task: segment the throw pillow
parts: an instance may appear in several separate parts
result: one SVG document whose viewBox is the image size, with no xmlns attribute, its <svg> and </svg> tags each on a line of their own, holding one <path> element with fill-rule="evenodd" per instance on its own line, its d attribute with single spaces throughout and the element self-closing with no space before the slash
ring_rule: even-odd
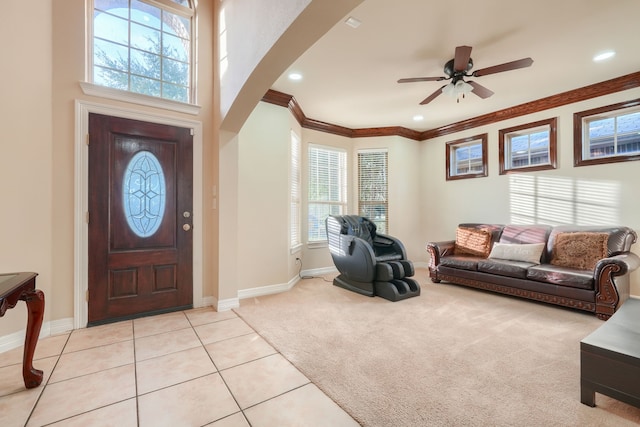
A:
<svg viewBox="0 0 640 427">
<path fill-rule="evenodd" d="M 503 259 L 507 260 L 520 261 L 537 264 L 540 264 L 540 259 L 546 243 L 522 244 L 517 244 L 495 243 L 489 255 L 489 258 Z"/>
<path fill-rule="evenodd" d="M 491 233 L 487 230 L 472 228 L 458 227 L 456 231 L 455 250 L 455 254 L 469 254 L 479 256 L 486 258 L 489 254 L 491 249 Z"/>
<path fill-rule="evenodd" d="M 555 237 L 555 241 L 552 252 L 551 264 L 559 266 L 567 267 L 585 270 L 592 270 L 599 260 L 608 256 L 608 233 L 582 232 L 567 232 L 565 233 L 558 233 Z"/>
</svg>

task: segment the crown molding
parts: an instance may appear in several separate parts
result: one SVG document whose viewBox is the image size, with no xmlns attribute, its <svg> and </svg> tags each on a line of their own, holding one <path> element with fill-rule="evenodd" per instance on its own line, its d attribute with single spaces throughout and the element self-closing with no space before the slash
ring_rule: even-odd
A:
<svg viewBox="0 0 640 427">
<path fill-rule="evenodd" d="M 551 96 L 454 123 L 421 132 L 399 126 L 353 129 L 308 118 L 293 96 L 270 89 L 263 97 L 262 101 L 288 108 L 302 127 L 310 129 L 352 138 L 384 136 L 398 136 L 418 141 L 422 141 L 502 121 L 509 119 L 542 111 L 622 91 L 640 87 L 640 71 L 630 74 Z"/>
</svg>

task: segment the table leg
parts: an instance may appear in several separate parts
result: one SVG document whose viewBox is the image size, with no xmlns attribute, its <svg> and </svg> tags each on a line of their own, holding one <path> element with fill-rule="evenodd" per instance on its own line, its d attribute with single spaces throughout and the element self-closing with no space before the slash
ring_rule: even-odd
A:
<svg viewBox="0 0 640 427">
<path fill-rule="evenodd" d="M 35 388 L 41 384 L 43 377 L 43 371 L 33 368 L 33 359 L 43 319 L 44 309 L 44 293 L 37 289 L 26 292 L 24 299 L 27 305 L 28 315 L 25 343 L 23 358 L 23 377 L 26 388 Z"/>
</svg>

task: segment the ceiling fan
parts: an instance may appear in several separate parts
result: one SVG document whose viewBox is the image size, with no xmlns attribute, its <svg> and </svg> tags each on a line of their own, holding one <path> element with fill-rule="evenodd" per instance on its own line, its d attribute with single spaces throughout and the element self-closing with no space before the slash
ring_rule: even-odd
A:
<svg viewBox="0 0 640 427">
<path fill-rule="evenodd" d="M 454 59 L 449 60 L 444 67 L 444 73 L 448 76 L 434 77 L 427 77 L 405 78 L 398 80 L 398 83 L 403 83 L 427 81 L 437 81 L 452 80 L 449 84 L 443 86 L 419 103 L 424 106 L 430 102 L 442 93 L 444 93 L 456 96 L 459 102 L 460 96 L 464 97 L 467 93 L 471 92 L 484 99 L 490 97 L 494 92 L 479 84 L 473 81 L 465 81 L 464 77 L 477 77 L 531 66 L 534 61 L 530 58 L 526 58 L 481 69 L 469 73 L 473 66 L 473 62 L 470 56 L 472 47 L 468 46 L 458 46 L 455 50 L 455 54 Z"/>
</svg>

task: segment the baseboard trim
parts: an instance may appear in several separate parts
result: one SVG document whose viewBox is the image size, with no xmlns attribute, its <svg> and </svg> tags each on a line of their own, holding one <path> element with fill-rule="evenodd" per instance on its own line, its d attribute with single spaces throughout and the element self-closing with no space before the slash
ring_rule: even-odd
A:
<svg viewBox="0 0 640 427">
<path fill-rule="evenodd" d="M 49 322 L 43 322 L 39 335 L 39 339 L 45 338 L 51 336 L 69 332 L 73 330 L 73 318 L 67 318 Z M 11 350 L 24 345 L 26 333 L 26 329 L 22 329 L 22 330 L 0 337 L 0 353 Z"/>
<path fill-rule="evenodd" d="M 338 270 L 334 267 L 326 267 L 324 268 L 312 269 L 306 270 L 302 270 L 300 273 L 300 277 L 304 278 L 305 277 L 313 277 L 328 274 L 338 273 Z"/>
<path fill-rule="evenodd" d="M 238 298 L 229 298 L 231 299 L 218 300 L 213 304 L 212 304 L 218 312 L 232 310 L 230 309 L 237 308 L 240 306 Z"/>
</svg>

